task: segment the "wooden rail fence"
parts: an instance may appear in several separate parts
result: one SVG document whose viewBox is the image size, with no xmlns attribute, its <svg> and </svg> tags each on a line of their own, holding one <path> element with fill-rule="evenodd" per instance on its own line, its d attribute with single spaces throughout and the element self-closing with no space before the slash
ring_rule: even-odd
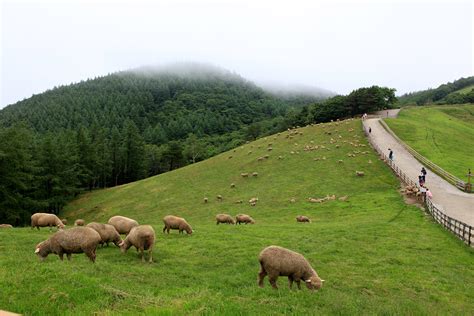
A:
<svg viewBox="0 0 474 316">
<path fill-rule="evenodd" d="M 431 170 L 459 189 L 466 192 L 471 192 L 473 189 L 462 180 L 451 174 L 429 160 L 412 148 L 407 144 L 400 139 L 389 127 L 383 120 L 379 120 L 380 123 L 388 133 L 392 136 L 409 152 L 419 161 L 426 166 Z"/>
<path fill-rule="evenodd" d="M 425 196 L 424 201 L 425 210 L 431 215 L 434 220 L 470 246 L 474 246 L 474 229 L 473 227 L 446 214 L 435 205 L 430 198 L 426 197 Z M 363 127 L 365 133 L 370 144 L 380 156 L 390 167 L 397 176 L 407 185 L 416 185 L 416 182 L 409 177 L 391 160 L 387 156 L 371 138 L 367 130 Z"/>
</svg>

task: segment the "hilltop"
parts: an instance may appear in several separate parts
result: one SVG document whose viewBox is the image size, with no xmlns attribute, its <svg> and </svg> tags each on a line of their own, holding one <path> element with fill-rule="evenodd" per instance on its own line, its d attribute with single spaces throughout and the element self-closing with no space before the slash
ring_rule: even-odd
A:
<svg viewBox="0 0 474 316">
<path fill-rule="evenodd" d="M 422 105 L 435 103 L 438 104 L 453 104 L 474 103 L 474 76 L 465 78 L 461 78 L 457 80 L 443 84 L 434 89 L 430 89 L 404 94 L 398 98 L 398 105 L 402 106 L 407 105 Z"/>
<path fill-rule="evenodd" d="M 0 272 L 0 308 L 23 313 L 110 313 L 263 314 L 410 314 L 454 313 L 467 314 L 472 311 L 474 275 L 472 250 L 436 224 L 417 207 L 406 205 L 398 191 L 399 181 L 368 146 L 359 121 L 351 120 L 305 127 L 259 139 L 209 159 L 160 175 L 132 183 L 80 195 L 60 215 L 71 221 L 80 217 L 89 220 L 105 221 L 111 216 L 117 214 L 133 217 L 143 224 L 152 224 L 157 234 L 154 264 L 142 264 L 133 250 L 123 255 L 114 247 L 98 249 L 96 265 L 89 263 L 84 255 L 75 255 L 71 262 L 61 262 L 53 255 L 41 264 L 33 254 L 34 245 L 50 235 L 46 230 L 32 231 L 28 228 L 0 231 L 0 266 L 11 267 Z M 264 290 L 257 287 L 256 280 L 259 267 L 257 257 L 260 250 L 273 243 L 303 253 L 326 283 L 320 292 L 288 290 L 286 278 L 279 278 L 279 291 L 272 290 L 266 281 Z M 184 216 L 196 231 L 192 235 L 162 234 L 162 217 L 168 214 Z M 218 213 L 249 213 L 256 221 L 255 225 L 232 226 L 215 224 L 214 217 Z M 295 216 L 301 214 L 309 216 L 313 221 L 309 224 L 296 223 Z M 242 178 L 241 173 L 258 172 L 258 177 Z M 308 198 L 326 198 L 323 203 L 310 203 Z M 248 200 L 253 197 L 260 199 L 255 207 L 249 205 Z M 355 170 L 366 172 L 364 177 L 356 177 Z M 218 194 L 223 195 L 223 203 L 216 200 Z M 268 159 L 257 159 L 269 154 Z"/>
</svg>

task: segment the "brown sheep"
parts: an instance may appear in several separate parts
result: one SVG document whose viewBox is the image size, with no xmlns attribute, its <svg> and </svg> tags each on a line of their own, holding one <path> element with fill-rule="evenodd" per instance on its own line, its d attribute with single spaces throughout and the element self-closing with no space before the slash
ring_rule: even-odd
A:
<svg viewBox="0 0 474 316">
<path fill-rule="evenodd" d="M 108 224 L 109 224 L 115 227 L 115 228 L 119 234 L 128 234 L 132 228 L 139 225 L 137 221 L 134 220 L 127 217 L 121 216 L 113 216 L 108 220 Z"/>
<path fill-rule="evenodd" d="M 14 227 L 10 224 L 0 224 L 0 228 L 12 228 Z"/>
<path fill-rule="evenodd" d="M 77 219 L 74 224 L 74 226 L 83 226 L 85 225 L 85 221 L 82 219 Z"/>
<path fill-rule="evenodd" d="M 52 227 L 55 226 L 59 229 L 63 229 L 64 225 L 61 221 L 56 215 L 47 213 L 36 213 L 31 216 L 31 226 L 32 230 L 35 226 L 39 231 L 39 227 L 45 227 L 49 226 L 50 231 Z"/>
<path fill-rule="evenodd" d="M 268 275 L 269 281 L 274 290 L 278 288 L 276 282 L 279 276 L 288 276 L 289 288 L 292 288 L 293 281 L 297 282 L 298 289 L 301 289 L 300 282 L 302 279 L 310 290 L 320 289 L 324 280 L 322 280 L 311 266 L 309 262 L 299 253 L 277 246 L 270 246 L 260 251 L 259 260 L 261 268 L 258 277 L 258 286 L 263 287 L 263 279 Z"/>
<path fill-rule="evenodd" d="M 62 261 L 63 259 L 63 255 L 66 254 L 69 261 L 72 253 L 84 253 L 89 257 L 92 262 L 95 262 L 96 256 L 96 249 L 101 240 L 99 233 L 89 227 L 76 227 L 71 229 L 59 231 L 48 239 L 38 244 L 35 251 L 42 262 L 50 253 L 57 254 Z"/>
<path fill-rule="evenodd" d="M 216 225 L 218 225 L 220 223 L 232 224 L 233 226 L 235 223 L 235 222 L 232 216 L 227 214 L 217 214 L 215 220 L 216 218 Z"/>
<path fill-rule="evenodd" d="M 109 242 L 113 242 L 116 246 L 119 246 L 122 240 L 119 234 L 115 228 L 115 227 L 109 224 L 105 224 L 94 222 L 89 223 L 85 226 L 93 229 L 98 232 L 101 238 L 101 243 L 99 244 L 104 245 L 105 243 L 108 247 Z"/>
<path fill-rule="evenodd" d="M 145 250 L 148 250 L 149 264 L 153 262 L 152 254 L 155 241 L 155 232 L 151 225 L 140 225 L 132 228 L 126 238 L 126 239 L 121 242 L 120 247 L 123 254 L 133 245 L 140 253 L 142 262 L 145 262 L 144 253 Z"/>
<path fill-rule="evenodd" d="M 187 234 L 191 235 L 193 231 L 192 228 L 187 222 L 184 218 L 179 217 L 171 215 L 168 215 L 163 218 L 164 227 L 163 230 L 163 234 L 166 230 L 169 235 L 169 233 L 170 229 L 179 230 L 179 233 L 183 233 L 183 231 L 187 231 Z"/>
<path fill-rule="evenodd" d="M 253 218 L 248 215 L 244 214 L 240 214 L 236 216 L 236 223 L 240 225 L 242 223 L 249 224 L 255 224 L 255 222 Z"/>
<path fill-rule="evenodd" d="M 309 218 L 306 216 L 302 215 L 298 215 L 296 218 L 297 222 L 309 222 L 307 223 L 311 222 Z"/>
</svg>

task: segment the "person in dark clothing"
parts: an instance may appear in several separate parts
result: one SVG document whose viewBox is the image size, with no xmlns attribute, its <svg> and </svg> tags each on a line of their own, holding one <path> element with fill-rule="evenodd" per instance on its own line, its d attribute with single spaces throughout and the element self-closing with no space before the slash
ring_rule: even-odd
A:
<svg viewBox="0 0 474 316">
<path fill-rule="evenodd" d="M 371 133 L 371 127 L 369 127 L 369 133 Z"/>
<path fill-rule="evenodd" d="M 389 147 L 388 151 L 389 149 L 389 158 L 392 162 L 393 160 L 393 149 L 392 151 Z"/>
</svg>

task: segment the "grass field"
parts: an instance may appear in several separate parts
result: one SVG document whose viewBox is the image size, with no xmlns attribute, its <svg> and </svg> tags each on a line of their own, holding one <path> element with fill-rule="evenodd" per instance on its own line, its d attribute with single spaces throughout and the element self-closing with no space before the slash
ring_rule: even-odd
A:
<svg viewBox="0 0 474 316">
<path fill-rule="evenodd" d="M 473 88 L 474 90 L 474 85 L 469 85 L 471 86 L 468 86 L 464 88 L 457 90 L 451 93 L 469 94 L 468 93 L 472 91 Z"/>
<path fill-rule="evenodd" d="M 310 315 L 315 314 L 416 314 L 474 314 L 474 252 L 436 224 L 418 208 L 405 204 L 398 192 L 399 182 L 369 147 L 350 145 L 359 142 L 366 146 L 359 120 L 345 123 L 302 128 L 303 135 L 286 138 L 287 132 L 255 142 L 205 161 L 166 174 L 118 187 L 82 195 L 67 207 L 63 215 L 70 221 L 80 217 L 90 221 L 105 221 L 111 216 L 117 214 L 133 217 L 143 224 L 152 224 L 156 229 L 155 264 L 141 263 L 134 250 L 122 255 L 115 246 L 98 249 L 96 264 L 90 263 L 84 255 L 74 255 L 70 262 L 62 262 L 52 254 L 42 263 L 34 255 L 35 245 L 51 235 L 47 230 L 33 231 L 27 228 L 0 231 L 0 308 L 26 314 L 165 314 L 271 315 L 286 314 Z M 265 278 L 265 289 L 257 287 L 258 253 L 272 243 L 303 253 L 326 283 L 319 292 L 288 290 L 286 277 L 278 279 L 279 291 L 272 290 Z M 194 235 L 162 234 L 162 217 L 168 214 L 184 216 L 195 230 Z M 215 225 L 214 216 L 222 212 L 233 214 L 246 213 L 254 217 L 256 225 Z M 322 197 L 332 195 L 350 197 L 345 202 L 337 200 L 314 204 L 307 201 L 308 197 Z M 309 224 L 296 223 L 295 216 L 300 214 L 308 215 L 314 221 Z M 306 145 L 324 145 L 327 149 L 304 151 Z M 258 172 L 258 178 L 241 178 L 241 172 Z M 259 197 L 258 205 L 252 208 L 246 202 L 252 197 Z M 355 177 L 355 170 L 365 171 L 365 177 Z M 266 154 L 271 156 L 259 163 L 257 158 Z M 220 193 L 225 199 L 218 203 L 215 198 Z M 203 204 L 203 197 L 209 197 L 209 203 Z M 271 151 L 267 151 L 268 143 L 273 143 Z M 235 200 L 244 200 L 244 204 L 235 204 Z M 356 151 L 355 157 L 346 156 Z"/>
<path fill-rule="evenodd" d="M 414 149 L 437 165 L 461 179 L 467 181 L 466 175 L 470 167 L 474 172 L 474 104 L 454 106 L 426 106 L 402 109 L 397 119 L 385 119 L 390 128 L 403 140 Z"/>
</svg>

